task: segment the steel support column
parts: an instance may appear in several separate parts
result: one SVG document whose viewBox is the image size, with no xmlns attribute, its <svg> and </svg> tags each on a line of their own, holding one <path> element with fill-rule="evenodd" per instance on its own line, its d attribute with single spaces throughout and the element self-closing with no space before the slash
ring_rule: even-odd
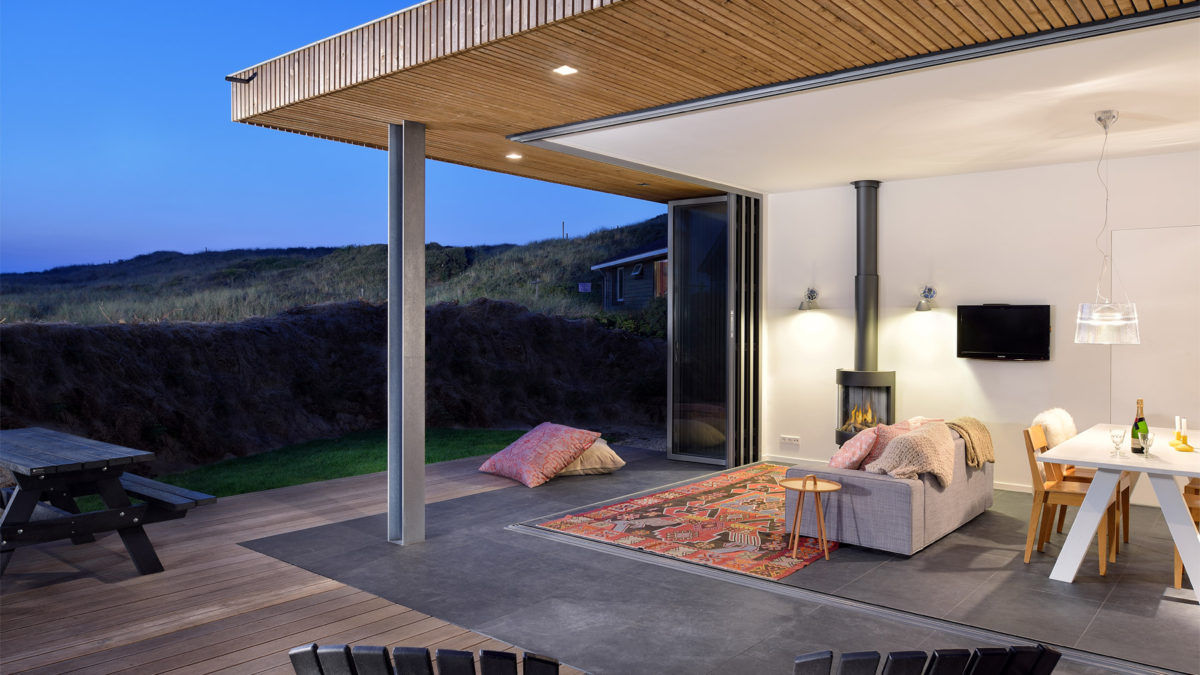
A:
<svg viewBox="0 0 1200 675">
<path fill-rule="evenodd" d="M 425 127 L 422 123 L 389 124 L 388 171 L 388 295 L 387 344 L 388 539 L 392 542 L 406 544 L 421 542 L 425 537 L 425 242 Z"/>
</svg>

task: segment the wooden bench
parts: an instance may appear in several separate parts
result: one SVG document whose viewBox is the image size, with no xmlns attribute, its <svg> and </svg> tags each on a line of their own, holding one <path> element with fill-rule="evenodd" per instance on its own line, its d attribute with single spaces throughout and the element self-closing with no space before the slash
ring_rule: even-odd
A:
<svg viewBox="0 0 1200 675">
<path fill-rule="evenodd" d="M 190 509 L 202 505 L 215 503 L 216 497 L 207 494 L 160 482 L 134 474 L 125 473 L 120 476 L 120 484 L 127 494 L 151 505 L 145 522 L 154 522 L 181 517 Z"/>
</svg>

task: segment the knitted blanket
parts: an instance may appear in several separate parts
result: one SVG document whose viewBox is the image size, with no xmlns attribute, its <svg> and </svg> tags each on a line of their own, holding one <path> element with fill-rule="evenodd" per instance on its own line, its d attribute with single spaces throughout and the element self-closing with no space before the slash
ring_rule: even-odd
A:
<svg viewBox="0 0 1200 675">
<path fill-rule="evenodd" d="M 947 424 L 939 422 L 932 422 L 895 438 L 888 445 L 879 459 L 864 467 L 865 471 L 880 474 L 885 473 L 895 478 L 917 479 L 919 474 L 928 472 L 933 474 L 944 487 L 952 482 L 954 467 L 954 442 Z"/>
<path fill-rule="evenodd" d="M 946 423 L 948 427 L 958 432 L 964 440 L 966 451 L 966 462 L 969 467 L 978 468 L 982 467 L 985 462 L 995 462 L 993 441 L 990 434 L 985 425 L 976 418 L 964 416 L 957 418 Z"/>
</svg>

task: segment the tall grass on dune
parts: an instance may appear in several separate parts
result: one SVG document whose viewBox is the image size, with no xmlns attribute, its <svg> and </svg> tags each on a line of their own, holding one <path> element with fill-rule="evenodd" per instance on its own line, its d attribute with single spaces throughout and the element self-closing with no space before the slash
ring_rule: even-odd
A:
<svg viewBox="0 0 1200 675">
<path fill-rule="evenodd" d="M 114 263 L 65 267 L 37 273 L 0 274 L 0 321 L 65 322 L 91 324 L 169 321 L 232 322 L 258 316 L 271 316 L 298 305 L 354 300 L 376 303 L 387 300 L 386 248 L 385 244 L 331 248 L 251 249 L 191 254 L 157 252 Z M 482 297 L 517 302 L 536 312 L 569 317 L 593 316 L 602 318 L 603 275 L 590 269 L 595 264 L 665 236 L 665 215 L 636 224 L 598 231 L 577 238 L 544 240 L 524 245 L 453 247 L 427 244 L 427 303 L 466 302 Z M 581 281 L 593 284 L 589 293 L 578 292 Z"/>
</svg>

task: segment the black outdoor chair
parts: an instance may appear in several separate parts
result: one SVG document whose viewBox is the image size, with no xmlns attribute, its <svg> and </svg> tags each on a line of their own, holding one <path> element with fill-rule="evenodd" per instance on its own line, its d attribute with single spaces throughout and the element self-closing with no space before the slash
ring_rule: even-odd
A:
<svg viewBox="0 0 1200 675">
<path fill-rule="evenodd" d="M 311 644 L 289 650 L 289 658 L 297 675 L 433 675 L 433 664 L 436 660 L 438 675 L 517 675 L 518 657 L 511 652 L 480 650 L 478 673 L 473 652 L 439 648 L 432 659 L 428 649 L 421 647 L 395 647 L 390 658 L 385 647 L 336 645 L 322 646 Z M 555 659 L 527 652 L 523 655 L 524 675 L 559 675 L 559 663 Z"/>
<path fill-rule="evenodd" d="M 1042 645 L 1024 645 L 1005 648 L 982 647 L 971 652 L 964 649 L 935 650 L 931 656 L 922 651 L 901 651 L 888 654 L 881 671 L 878 666 L 882 656 L 875 651 L 842 653 L 835 669 L 833 652 L 828 650 L 801 655 L 795 659 L 793 675 L 876 675 L 878 670 L 879 675 L 1047 675 L 1053 671 L 1062 656 L 1058 651 Z"/>
</svg>

